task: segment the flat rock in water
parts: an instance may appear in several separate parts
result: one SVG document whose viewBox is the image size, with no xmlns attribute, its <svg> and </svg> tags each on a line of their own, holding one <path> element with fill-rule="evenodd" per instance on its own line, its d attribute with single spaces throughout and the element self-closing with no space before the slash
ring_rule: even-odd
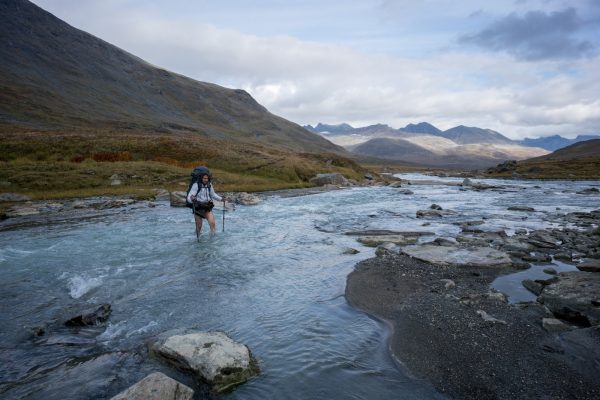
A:
<svg viewBox="0 0 600 400">
<path fill-rule="evenodd" d="M 259 369 L 247 346 L 234 341 L 222 332 L 192 332 L 194 333 L 166 335 L 151 346 L 153 352 L 180 369 L 192 371 L 198 377 L 209 384 L 217 392 L 223 392 L 245 382 L 251 377 L 259 373 Z"/>
<path fill-rule="evenodd" d="M 111 311 L 111 304 L 102 304 L 96 308 L 86 311 L 81 314 L 66 321 L 65 324 L 67 326 L 92 326 L 99 325 L 103 323 L 109 318 Z"/>
<path fill-rule="evenodd" d="M 398 245 L 402 245 L 415 244 L 419 238 L 416 236 L 392 235 L 377 235 L 375 236 L 362 236 L 357 239 L 358 241 L 366 246 L 375 247 L 385 243 L 392 243 Z"/>
<path fill-rule="evenodd" d="M 538 300 L 551 310 L 557 317 L 585 326 L 595 326 L 600 325 L 600 280 L 600 274 L 588 272 L 573 271 L 575 272 L 563 272 L 558 275 L 559 280 L 545 287 Z"/>
<path fill-rule="evenodd" d="M 256 195 L 245 192 L 238 192 L 240 193 L 236 193 L 233 197 L 235 202 L 242 205 L 254 205 L 259 204 L 262 200 L 261 198 Z"/>
<path fill-rule="evenodd" d="M 413 244 L 417 242 L 419 237 L 434 235 L 432 232 L 393 231 L 387 230 L 367 230 L 363 231 L 346 232 L 346 235 L 359 236 L 358 241 L 366 246 L 375 247 L 385 243 L 392 243 L 398 245 L 402 245 Z"/>
<path fill-rule="evenodd" d="M 170 206 L 173 207 L 185 207 L 186 205 L 186 197 L 187 193 L 185 192 L 180 191 L 170 192 Z"/>
<path fill-rule="evenodd" d="M 535 210 L 535 209 L 531 207 L 521 206 L 512 206 L 507 209 L 510 211 L 517 211 L 530 212 L 534 212 Z"/>
<path fill-rule="evenodd" d="M 192 400 L 194 391 L 185 385 L 159 372 L 156 372 L 149 375 L 129 388 L 115 396 L 110 400 Z"/>
<path fill-rule="evenodd" d="M 10 217 L 10 218 L 27 216 L 40 214 L 40 209 L 32 206 L 14 206 L 9 209 L 5 212 L 6 217 Z"/>
<path fill-rule="evenodd" d="M 451 246 L 440 246 L 427 244 L 421 245 L 406 246 L 402 248 L 403 253 L 420 260 L 433 264 L 447 265 L 466 266 L 497 267 L 507 267 L 512 265 L 512 261 L 508 254 L 488 247 L 472 248 L 463 248 Z"/>
</svg>

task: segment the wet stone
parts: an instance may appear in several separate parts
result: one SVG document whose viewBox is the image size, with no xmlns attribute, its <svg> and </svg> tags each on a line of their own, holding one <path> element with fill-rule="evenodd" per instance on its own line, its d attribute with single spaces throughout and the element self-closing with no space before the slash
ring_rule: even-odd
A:
<svg viewBox="0 0 600 400">
<path fill-rule="evenodd" d="M 149 375 L 129 388 L 115 396 L 110 400 L 191 400 L 194 394 L 193 390 L 185 385 L 159 372 L 156 372 Z"/>
</svg>

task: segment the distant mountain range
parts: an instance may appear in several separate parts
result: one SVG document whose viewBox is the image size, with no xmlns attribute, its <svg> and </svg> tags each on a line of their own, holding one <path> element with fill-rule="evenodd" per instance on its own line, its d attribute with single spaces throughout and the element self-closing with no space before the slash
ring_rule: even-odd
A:
<svg viewBox="0 0 600 400">
<path fill-rule="evenodd" d="M 537 147 L 543 148 L 550 151 L 554 151 L 582 141 L 586 141 L 596 139 L 600 139 L 600 136 L 592 135 L 580 135 L 573 139 L 564 138 L 558 135 L 544 137 L 543 138 L 531 139 L 527 138 L 518 142 L 526 146 Z"/>
<path fill-rule="evenodd" d="M 479 168 L 494 165 L 507 159 L 519 160 L 548 154 L 547 150 L 537 147 L 525 146 L 504 136 L 496 131 L 475 127 L 459 126 L 443 131 L 426 122 L 410 124 L 403 128 L 395 129 L 383 123 L 359 128 L 354 128 L 348 124 L 333 125 L 319 124 L 313 128 L 310 124 L 304 127 L 308 130 L 320 134 L 335 143 L 360 156 L 399 161 L 415 164 L 445 168 Z"/>
<path fill-rule="evenodd" d="M 343 149 L 289 121 L 272 114 L 243 90 L 225 88 L 211 83 L 201 82 L 154 66 L 137 57 L 87 33 L 74 28 L 27 0 L 1 0 L 0 6 L 0 130 L 12 132 L 16 129 L 42 131 L 60 131 L 77 129 L 186 134 L 190 133 L 205 137 L 304 152 L 332 152 L 347 154 Z"/>
</svg>

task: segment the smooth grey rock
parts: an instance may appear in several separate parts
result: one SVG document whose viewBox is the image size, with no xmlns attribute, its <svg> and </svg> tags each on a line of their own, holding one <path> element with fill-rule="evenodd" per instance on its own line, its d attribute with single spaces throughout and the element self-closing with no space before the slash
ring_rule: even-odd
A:
<svg viewBox="0 0 600 400">
<path fill-rule="evenodd" d="M 498 319 L 490 315 L 486 312 L 482 310 L 477 310 L 477 314 L 481 316 L 484 320 L 484 321 L 489 322 L 496 324 L 496 323 L 505 325 L 507 324 L 506 321 Z"/>
<path fill-rule="evenodd" d="M 588 272 L 600 272 L 600 259 L 586 259 L 575 267 L 581 271 Z"/>
<path fill-rule="evenodd" d="M 554 333 L 567 331 L 571 329 L 568 325 L 565 324 L 561 321 L 555 318 L 543 318 L 542 321 L 542 325 L 545 330 L 551 333 Z"/>
<path fill-rule="evenodd" d="M 28 206 L 14 206 L 8 209 L 5 213 L 6 217 L 11 218 L 27 216 L 40 214 L 40 208 L 36 207 L 30 205 Z"/>
<path fill-rule="evenodd" d="M 527 279 L 522 281 L 522 285 L 531 292 L 537 296 L 539 296 L 542 292 L 544 288 L 544 284 L 543 286 L 542 284 L 529 279 Z"/>
<path fill-rule="evenodd" d="M 402 251 L 406 254 L 414 258 L 433 264 L 447 265 L 466 266 L 497 267 L 506 267 L 511 266 L 512 262 L 509 256 L 505 253 L 488 247 L 474 248 L 464 248 L 449 246 L 438 246 L 430 244 L 416 245 L 402 247 Z"/>
<path fill-rule="evenodd" d="M 223 392 L 245 382 L 251 377 L 259 373 L 259 368 L 248 347 L 234 341 L 222 332 L 193 332 L 191 333 L 170 335 L 167 333 L 151 346 L 151 350 L 171 364 L 181 369 L 192 371 L 197 377 L 211 385 L 216 392 Z"/>
<path fill-rule="evenodd" d="M 170 199 L 170 194 L 168 190 L 164 189 L 157 189 L 154 197 L 155 201 L 166 201 Z"/>
<path fill-rule="evenodd" d="M 543 269 L 543 273 L 544 272 L 551 275 L 555 275 L 557 274 L 557 270 L 551 267 Z"/>
<path fill-rule="evenodd" d="M 149 375 L 129 388 L 115 396 L 110 400 L 191 400 L 194 394 L 193 390 L 185 385 L 159 372 L 156 372 Z"/>
<path fill-rule="evenodd" d="M 470 178 L 465 178 L 462 183 L 462 186 L 472 186 L 473 184 L 473 183 Z"/>
<path fill-rule="evenodd" d="M 236 193 L 233 197 L 234 201 L 238 204 L 245 205 L 254 205 L 258 204 L 263 201 L 260 197 L 254 194 L 243 192 L 238 192 L 240 193 Z"/>
<path fill-rule="evenodd" d="M 120 176 L 117 174 L 113 174 L 110 178 L 110 185 L 113 186 L 121 185 L 122 184 L 122 180 Z"/>
<path fill-rule="evenodd" d="M 170 192 L 170 206 L 173 207 L 185 207 L 186 205 L 186 197 L 187 193 L 182 191 L 176 191 L 174 192 Z"/>
<path fill-rule="evenodd" d="M 343 255 L 344 254 L 352 255 L 360 253 L 360 251 L 356 249 L 352 248 L 347 248 L 343 251 Z"/>
<path fill-rule="evenodd" d="M 1 193 L 0 196 L 0 202 L 18 202 L 31 201 L 31 197 L 22 194 L 16 193 Z"/>
<path fill-rule="evenodd" d="M 366 246 L 372 247 L 376 247 L 384 243 L 391 243 L 401 245 L 413 244 L 417 242 L 419 236 L 407 236 L 399 234 L 394 235 L 387 235 L 365 236 L 360 237 L 356 240 Z"/>
<path fill-rule="evenodd" d="M 445 284 L 444 285 L 445 289 L 451 289 L 456 287 L 456 285 L 454 281 L 450 279 L 441 279 L 441 282 Z"/>
<path fill-rule="evenodd" d="M 317 186 L 322 186 L 327 184 L 338 185 L 348 185 L 348 180 L 344 176 L 338 173 L 328 173 L 326 174 L 318 174 L 314 177 L 310 179 L 311 183 Z"/>
<path fill-rule="evenodd" d="M 563 272 L 558 275 L 560 279 L 556 282 L 545 287 L 538 300 L 545 305 L 559 318 L 585 326 L 593 326 L 600 325 L 600 308 L 595 304 L 600 304 L 600 274 L 588 272 L 575 271 L 573 272 Z"/>
<path fill-rule="evenodd" d="M 500 292 L 492 291 L 491 291 L 486 294 L 486 296 L 487 298 L 505 303 L 509 302 L 505 294 Z"/>
<path fill-rule="evenodd" d="M 440 206 L 436 204 L 432 204 L 430 207 L 430 209 L 435 210 L 442 210 L 444 209 Z"/>
</svg>

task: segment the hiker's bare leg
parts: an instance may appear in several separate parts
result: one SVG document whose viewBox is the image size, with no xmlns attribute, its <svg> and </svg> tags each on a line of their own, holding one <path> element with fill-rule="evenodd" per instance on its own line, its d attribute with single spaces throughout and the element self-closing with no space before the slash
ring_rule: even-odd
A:
<svg viewBox="0 0 600 400">
<path fill-rule="evenodd" d="M 207 214 L 206 212 L 206 218 L 208 222 L 210 227 L 210 231 L 212 234 L 216 233 L 216 224 L 215 220 L 214 215 L 212 212 L 208 212 Z"/>
<path fill-rule="evenodd" d="M 202 218 L 196 215 L 195 218 L 196 228 L 197 234 L 200 234 L 202 227 L 203 221 L 202 223 Z"/>
</svg>

